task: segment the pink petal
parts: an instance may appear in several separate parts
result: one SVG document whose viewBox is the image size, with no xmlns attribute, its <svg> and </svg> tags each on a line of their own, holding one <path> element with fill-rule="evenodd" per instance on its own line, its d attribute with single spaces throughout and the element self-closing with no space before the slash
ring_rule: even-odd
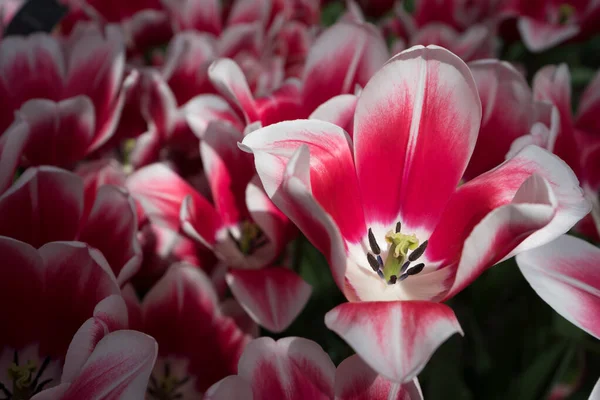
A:
<svg viewBox="0 0 600 400">
<path fill-rule="evenodd" d="M 310 297 L 311 287 L 292 271 L 283 267 L 273 267 L 254 270 L 231 269 L 227 276 L 227 282 L 234 296 L 254 321 L 273 332 L 277 333 L 286 330 L 303 309 Z"/>
<path fill-rule="evenodd" d="M 43 261 L 34 247 L 27 244 L 11 238 L 0 236 L 0 254 L 2 254 L 2 263 L 0 263 L 0 315 L 2 315 L 4 329 L 0 329 L 0 347 L 22 348 L 31 342 L 39 340 L 40 320 L 43 315 L 41 308 L 43 301 L 44 273 Z M 17 304 L 14 299 L 21 299 Z"/>
<path fill-rule="evenodd" d="M 550 153 L 535 146 L 528 146 L 514 157 L 496 168 L 461 186 L 452 197 L 436 229 L 430 238 L 426 253 L 428 259 L 444 265 L 450 265 L 458 261 L 465 242 L 477 224 L 496 209 L 511 203 L 524 182 L 534 174 L 540 175 L 550 184 L 552 195 L 557 199 L 556 214 L 550 224 L 537 232 L 520 245 L 521 250 L 546 243 L 567 231 L 589 211 L 590 205 L 584 198 L 576 177 L 566 164 Z"/>
<path fill-rule="evenodd" d="M 147 388 L 149 377 L 156 359 L 157 351 L 157 343 L 153 338 L 137 331 L 121 330 L 108 335 L 101 340 L 79 374 L 59 400 L 77 400 L 81 399 L 98 400 L 110 398 L 123 400 L 143 398 Z"/>
<path fill-rule="evenodd" d="M 580 30 L 578 26 L 569 24 L 563 25 L 555 25 L 540 21 L 527 17 L 521 17 L 517 22 L 517 26 L 522 39 L 527 48 L 534 53 L 540 52 L 548 49 L 566 41 L 576 36 Z"/>
<path fill-rule="evenodd" d="M 236 300 L 231 296 L 220 303 L 220 310 L 222 314 L 233 319 L 238 327 L 246 334 L 254 338 L 260 336 L 260 328 Z M 211 278 L 218 292 L 217 285 L 214 278 L 214 272 Z M 225 291 L 228 289 L 226 283 L 224 283 Z M 228 268 L 225 268 L 223 275 L 227 272 Z M 221 293 L 219 293 L 220 297 Z"/>
<path fill-rule="evenodd" d="M 216 381 L 236 372 L 238 360 L 249 338 L 242 333 L 232 320 L 219 314 L 216 295 L 208 277 L 194 266 L 173 265 L 166 274 L 147 294 L 142 304 L 145 332 L 155 337 L 158 342 L 161 356 L 170 356 L 183 358 L 189 361 L 188 367 L 190 374 L 194 376 L 197 390 L 203 392 Z M 172 329 L 173 325 L 180 328 Z"/>
<path fill-rule="evenodd" d="M 278 208 L 274 205 L 265 192 L 256 174 L 246 187 L 245 199 L 252 221 L 257 224 L 260 229 L 268 239 L 268 243 L 265 246 L 271 254 L 267 254 L 263 265 L 267 265 L 274 261 L 281 253 L 290 240 L 292 227 L 286 215 Z"/>
<path fill-rule="evenodd" d="M 379 375 L 373 370 L 357 355 L 353 355 L 343 361 L 336 370 L 335 386 L 336 400 L 422 400 L 423 398 L 418 380 L 416 378 L 406 384 L 401 384 L 390 381 Z"/>
<path fill-rule="evenodd" d="M 455 315 L 449 307 L 443 304 L 424 301 L 399 301 L 395 302 L 368 302 L 346 303 L 338 306 L 325 315 L 326 326 L 342 337 L 372 369 L 384 377 L 398 383 L 409 383 L 419 374 L 434 352 L 446 339 L 455 333 L 463 334 Z"/>
<path fill-rule="evenodd" d="M 79 96 L 58 102 L 42 99 L 36 99 L 26 102 L 17 113 L 19 119 L 27 121 L 30 127 L 30 136 L 24 154 L 30 165 L 40 165 L 44 164 L 70 167 L 76 162 L 81 160 L 88 152 L 94 138 L 95 122 L 94 107 L 90 99 L 85 96 Z"/>
<path fill-rule="evenodd" d="M 263 25 L 266 25 L 268 19 L 271 12 L 271 8 L 274 2 L 267 0 L 255 0 L 253 1 L 234 1 L 231 8 L 227 23 L 231 26 L 232 25 L 247 23 L 259 22 Z"/>
<path fill-rule="evenodd" d="M 121 295 L 125 302 L 127 310 L 128 320 L 128 327 L 132 329 L 138 330 L 142 328 L 142 313 L 140 300 L 132 284 L 129 283 L 122 287 L 121 291 Z"/>
<path fill-rule="evenodd" d="M 431 231 L 435 226 L 450 196 L 454 191 L 466 167 L 476 142 L 481 116 L 481 105 L 475 83 L 467 66 L 457 57 L 445 49 L 434 46 L 427 47 L 415 46 L 391 59 L 369 82 L 359 97 L 354 122 L 354 147 L 357 172 L 368 224 L 377 223 L 392 227 L 399 219 L 410 231 Z"/>
<path fill-rule="evenodd" d="M 118 295 L 112 295 L 99 302 L 94 311 L 94 316 L 86 321 L 84 323 L 74 335 L 66 354 L 61 381 L 64 382 L 72 382 L 80 372 L 83 366 L 92 354 L 99 341 L 108 334 L 113 331 L 127 328 L 127 309 L 122 297 Z"/>
<path fill-rule="evenodd" d="M 209 209 L 213 207 L 192 187 L 177 174 L 164 164 L 160 163 L 156 163 L 138 170 L 128 178 L 126 186 L 129 191 L 136 201 L 140 202 L 150 219 L 154 219 L 162 221 L 174 231 L 178 231 L 180 225 L 179 218 L 180 208 L 186 196 L 191 196 L 193 203 L 196 207 L 203 207 L 203 209 Z"/>
<path fill-rule="evenodd" d="M 150 124 L 148 131 L 145 132 L 136 138 L 135 144 L 129 156 L 131 164 L 136 170 L 158 161 L 160 157 L 160 153 L 164 145 L 164 139 L 158 131 L 154 124 Z"/>
<path fill-rule="evenodd" d="M 356 95 L 350 94 L 343 94 L 332 98 L 322 104 L 313 111 L 309 118 L 330 122 L 344 129 L 350 136 L 352 139 L 354 115 L 358 98 Z"/>
<path fill-rule="evenodd" d="M 25 37 L 13 36 L 4 38 L 1 43 L 0 48 L 0 96 L 3 100 L 3 106 L 0 112 L 0 132 L 4 132 L 14 120 L 14 112 L 27 100 L 35 98 L 44 98 L 58 101 L 62 93 L 62 86 L 66 71 L 64 59 L 59 42 L 48 34 L 38 33 Z"/>
<path fill-rule="evenodd" d="M 242 111 L 247 123 L 253 122 L 259 119 L 253 96 L 248 86 L 247 81 L 241 69 L 233 60 L 226 58 L 222 58 L 213 62 L 210 66 L 208 72 L 210 79 L 215 86 L 221 93 L 225 97 L 230 101 L 238 106 Z"/>
<path fill-rule="evenodd" d="M 253 132 L 243 139 L 243 149 L 254 153 L 257 172 L 269 197 L 273 198 L 280 188 L 286 166 L 294 153 L 303 145 L 307 146 L 311 157 L 301 164 L 302 173 L 310 177 L 309 189 L 318 203 L 336 222 L 343 236 L 350 241 L 359 241 L 366 230 L 361 203 L 361 194 L 358 188 L 350 146 L 350 139 L 342 129 L 330 123 L 316 120 L 297 120 L 271 125 Z"/>
<path fill-rule="evenodd" d="M 138 227 L 135 205 L 132 198 L 125 190 L 112 185 L 104 185 L 98 190 L 94 204 L 82 230 L 78 236 L 78 240 L 88 243 L 102 252 L 112 269 L 120 285 L 125 283 L 139 271 L 142 260 L 142 251 L 137 237 Z"/>
<path fill-rule="evenodd" d="M 190 128 L 197 137 L 201 139 L 204 137 L 208 125 L 213 121 L 219 121 L 223 123 L 229 123 L 234 127 L 242 129 L 243 125 L 239 118 L 229 104 L 222 98 L 215 95 L 207 94 L 194 97 L 185 105 L 183 110 L 188 124 Z"/>
<path fill-rule="evenodd" d="M 70 383 L 63 383 L 59 385 L 42 391 L 36 395 L 31 398 L 31 400 L 53 400 L 60 399 L 67 391 L 70 386 Z"/>
<path fill-rule="evenodd" d="M 508 63 L 495 60 L 483 60 L 470 63 L 469 65 L 477 86 L 482 103 L 483 115 L 480 131 L 474 151 L 464 175 L 465 179 L 470 180 L 502 163 L 514 140 L 528 133 L 536 118 L 536 110 L 531 89 L 523 76 Z"/>
<path fill-rule="evenodd" d="M 225 225 L 234 225 L 248 218 L 248 214 L 245 202 L 245 191 L 250 180 L 254 175 L 251 156 L 239 150 L 237 143 L 243 139 L 242 133 L 235 128 L 223 123 L 215 122 L 210 124 L 200 145 L 200 152 L 205 173 L 208 179 L 214 204 Z"/>
<path fill-rule="evenodd" d="M 593 390 L 588 399 L 589 400 L 600 400 L 600 378 L 594 387 Z"/>
<path fill-rule="evenodd" d="M 102 300 L 111 295 L 120 293 L 116 280 L 106 261 L 98 251 L 80 242 L 53 242 L 40 247 L 39 252 L 45 263 L 45 285 L 43 306 L 45 310 L 46 324 L 40 347 L 41 354 L 46 354 L 61 358 L 64 355 L 73 336 L 85 320 L 91 317 L 97 304 Z"/>
<path fill-rule="evenodd" d="M 227 400 L 231 399 L 244 400 L 252 400 L 252 389 L 249 383 L 242 378 L 235 375 L 224 378 L 211 386 L 204 395 L 203 400 Z"/>
<path fill-rule="evenodd" d="M 526 279 L 539 296 L 564 318 L 595 337 L 600 339 L 600 321 L 595 311 L 600 304 L 600 271 L 597 267 L 600 263 L 600 249 L 580 239 L 571 236 L 563 235 L 556 240 L 545 245 L 520 254 L 516 258 L 520 269 Z"/>
<path fill-rule="evenodd" d="M 164 79 L 157 71 L 152 70 L 145 72 L 142 76 L 142 83 L 144 90 L 141 100 L 141 105 L 142 113 L 147 121 L 151 122 L 149 130 L 155 129 L 159 139 L 166 140 L 173 128 L 175 116 L 177 111 L 177 102 L 173 93 Z"/>
<path fill-rule="evenodd" d="M 171 41 L 167 50 L 165 63 L 162 68 L 162 72 L 163 76 L 176 97 L 178 104 L 183 104 L 195 96 L 210 90 L 207 72 L 209 63 L 216 57 L 214 42 L 210 36 L 195 32 L 180 32 Z"/>
<path fill-rule="evenodd" d="M 218 35 L 221 31 L 222 27 L 221 16 L 221 2 L 217 0 L 213 0 L 201 2 L 194 0 L 169 0 L 164 2 L 166 6 L 169 10 L 176 26 L 179 31 L 189 30 L 203 32 L 213 33 Z"/>
<path fill-rule="evenodd" d="M 337 95 L 352 93 L 357 84 L 364 87 L 373 74 L 383 65 L 389 56 L 383 37 L 372 25 L 347 22 L 340 22 L 329 28 L 320 35 L 311 48 L 307 57 L 303 74 L 303 80 L 304 84 L 302 97 L 307 113 L 311 112 L 327 100 Z"/>
<path fill-rule="evenodd" d="M 508 257 L 512 251 L 528 237 L 550 224 L 556 213 L 557 201 L 548 182 L 539 175 L 534 174 L 525 181 L 516 193 L 511 203 L 494 209 L 477 224 L 465 241 L 452 287 L 444 298 L 450 298 L 460 291 L 474 280 L 487 268 Z"/>
<path fill-rule="evenodd" d="M 115 26 L 108 26 L 104 32 L 92 25 L 80 25 L 70 36 L 67 46 L 67 73 L 64 92 L 63 96 L 66 98 L 81 94 L 89 97 L 94 105 L 96 117 L 96 131 L 94 143 L 96 147 L 107 140 L 114 132 L 116 119 L 120 114 L 123 104 L 118 101 L 122 88 L 125 66 L 125 56 L 124 41 L 122 35 Z"/>
<path fill-rule="evenodd" d="M 263 337 L 254 340 L 248 344 L 240 360 L 238 367 L 238 375 L 250 383 L 254 399 L 279 399 L 283 400 L 302 399 L 333 399 L 335 367 L 329 357 L 317 343 L 303 338 L 295 337 L 289 337 L 281 339 L 276 342 L 272 339 L 267 337 Z"/>
<path fill-rule="evenodd" d="M 83 185 L 81 179 L 70 172 L 53 167 L 42 167 L 28 169 L 0 199 L 0 235 L 9 236 L 28 243 L 38 248 L 46 242 L 61 240 L 71 240 L 75 237 L 78 230 L 83 206 Z"/>
<path fill-rule="evenodd" d="M 582 130 L 589 132 L 600 132 L 600 124 L 597 117 L 598 113 L 600 110 L 600 72 L 597 72 L 594 78 L 587 86 L 579 101 L 578 108 L 577 122 L 577 127 Z"/>
<path fill-rule="evenodd" d="M 0 196 L 12 185 L 17 167 L 20 165 L 22 153 L 26 146 L 29 139 L 30 131 L 29 125 L 25 123 L 16 123 L 9 128 L 0 138 Z"/>
<path fill-rule="evenodd" d="M 126 175 L 122 165 L 114 159 L 101 159 L 81 164 L 79 164 L 74 172 L 83 179 L 84 187 L 85 206 L 84 215 L 89 215 L 97 194 L 99 188 L 105 185 L 114 185 L 118 187 L 125 187 Z"/>
</svg>

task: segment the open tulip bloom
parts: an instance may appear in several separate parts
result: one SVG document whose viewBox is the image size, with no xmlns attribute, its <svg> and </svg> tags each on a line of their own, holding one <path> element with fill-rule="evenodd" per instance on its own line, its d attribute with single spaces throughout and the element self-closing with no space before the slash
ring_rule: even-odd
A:
<svg viewBox="0 0 600 400">
<path fill-rule="evenodd" d="M 314 120 L 287 121 L 262 128 L 246 135 L 239 147 L 253 153 L 258 174 L 269 197 L 327 258 L 336 283 L 349 301 L 330 311 L 325 318 L 326 325 L 342 337 L 379 374 L 395 382 L 409 382 L 420 372 L 437 347 L 451 335 L 462 330 L 452 310 L 441 302 L 448 300 L 468 285 L 489 267 L 521 252 L 547 243 L 566 232 L 591 210 L 574 173 L 562 160 L 537 146 L 528 146 L 499 166 L 461 185 L 461 180 L 474 148 L 482 118 L 480 98 L 469 68 L 455 54 L 436 46 L 416 46 L 393 57 L 371 78 L 358 98 L 354 115 L 352 140 L 343 129 L 329 122 Z"/>
</svg>

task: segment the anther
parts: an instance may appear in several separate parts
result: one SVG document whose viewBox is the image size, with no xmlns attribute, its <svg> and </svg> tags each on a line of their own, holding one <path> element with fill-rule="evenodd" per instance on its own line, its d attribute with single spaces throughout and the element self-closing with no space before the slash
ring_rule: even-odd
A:
<svg viewBox="0 0 600 400">
<path fill-rule="evenodd" d="M 400 233 L 401 229 L 401 223 L 400 221 L 398 222 L 397 223 L 395 227 L 395 231 L 396 233 Z"/>
<path fill-rule="evenodd" d="M 425 265 L 424 263 L 420 263 L 413 267 L 409 270 L 407 272 L 408 275 L 415 275 L 421 272 L 423 269 Z"/>
<path fill-rule="evenodd" d="M 403 274 L 405 273 L 410 263 L 410 261 L 406 261 L 402 266 L 400 270 L 400 273 Z"/>
<path fill-rule="evenodd" d="M 376 258 L 370 253 L 368 253 L 367 256 L 368 261 L 371 267 L 374 271 L 378 271 L 380 267 L 380 265 Z"/>
<path fill-rule="evenodd" d="M 412 262 L 413 261 L 415 261 L 422 256 L 426 249 L 428 244 L 429 243 L 426 239 L 423 243 L 408 256 L 408 260 Z"/>
<path fill-rule="evenodd" d="M 377 272 L 378 276 L 382 279 L 385 279 L 383 272 L 382 273 L 381 269 L 378 269 Z"/>
<path fill-rule="evenodd" d="M 401 275 L 400 276 L 398 279 L 398 281 L 402 281 L 406 279 L 409 276 L 407 275 L 409 274 L 405 273 Z"/>
<path fill-rule="evenodd" d="M 392 275 L 389 280 L 388 284 L 395 284 L 397 280 L 397 276 L 396 275 Z"/>
<path fill-rule="evenodd" d="M 380 248 L 377 243 L 371 228 L 369 228 L 368 235 L 369 242 L 370 246 L 371 249 L 374 254 L 379 255 L 381 252 Z"/>
</svg>

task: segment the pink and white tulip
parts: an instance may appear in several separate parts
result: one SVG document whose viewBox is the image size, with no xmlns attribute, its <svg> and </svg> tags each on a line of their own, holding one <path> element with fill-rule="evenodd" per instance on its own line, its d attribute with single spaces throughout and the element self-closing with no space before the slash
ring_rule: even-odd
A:
<svg viewBox="0 0 600 400">
<path fill-rule="evenodd" d="M 174 264 L 145 297 L 141 304 L 142 331 L 152 336 L 157 340 L 159 347 L 158 359 L 147 390 L 146 399 L 180 398 L 183 400 L 196 399 L 206 391 L 210 385 L 226 376 L 237 372 L 237 364 L 242 351 L 251 338 L 243 332 L 233 319 L 221 313 L 217 295 L 208 277 L 200 270 L 193 266 L 184 264 Z"/>
<path fill-rule="evenodd" d="M 141 249 L 137 239 L 137 222 L 135 206 L 130 196 L 121 188 L 111 185 L 104 185 L 97 189 L 93 187 L 84 190 L 84 182 L 80 177 L 68 171 L 53 167 L 43 166 L 26 170 L 12 186 L 0 196 L 0 235 L 16 239 L 38 248 L 50 242 L 72 240 L 84 242 L 101 251 L 121 285 L 128 281 L 139 269 L 141 261 Z"/>
<path fill-rule="evenodd" d="M 240 399 L 274 399 L 297 400 L 303 399 L 356 400 L 364 399 L 383 400 L 422 400 L 422 395 L 417 379 L 403 385 L 394 383 L 380 376 L 368 366 L 356 355 L 347 358 L 336 369 L 329 357 L 317 343 L 303 338 L 289 337 L 275 341 L 264 336 L 249 343 L 240 358 L 237 375 L 227 377 L 213 385 L 206 394 L 205 400 L 217 400 L 233 398 Z"/>
<path fill-rule="evenodd" d="M 113 135 L 123 107 L 125 87 L 133 83 L 134 76 L 124 80 L 125 56 L 122 36 L 113 25 L 101 30 L 90 25 L 77 27 L 67 39 L 59 40 L 47 34 L 37 33 L 27 37 L 7 37 L 0 44 L 0 76 L 0 96 L 3 100 L 3 106 L 0 112 L 0 132 L 4 132 L 15 121 L 15 112 L 19 110 L 17 119 L 26 121 L 31 129 L 31 139 L 33 143 L 29 143 L 29 155 L 32 163 L 63 162 L 62 157 L 71 162 L 97 149 Z M 54 128 L 59 123 L 65 131 L 58 135 Z M 55 157 L 48 151 L 44 152 L 45 148 L 60 151 Z"/>
<path fill-rule="evenodd" d="M 304 233 L 327 258 L 335 280 L 350 302 L 337 307 L 326 315 L 326 325 L 344 338 L 375 371 L 396 382 L 408 382 L 420 372 L 435 349 L 452 334 L 462 331 L 452 310 L 439 302 L 451 298 L 491 266 L 522 251 L 547 243 L 567 231 L 591 209 L 572 171 L 558 158 L 535 146 L 528 147 L 498 167 L 457 188 L 475 146 L 481 119 L 481 105 L 475 82 L 466 64 L 447 50 L 432 46 L 426 48 L 418 46 L 394 56 L 373 76 L 359 96 L 355 111 L 353 140 L 339 127 L 327 122 L 312 120 L 289 121 L 260 129 L 245 136 L 241 148 L 254 154 L 257 171 L 269 197 Z"/>
</svg>

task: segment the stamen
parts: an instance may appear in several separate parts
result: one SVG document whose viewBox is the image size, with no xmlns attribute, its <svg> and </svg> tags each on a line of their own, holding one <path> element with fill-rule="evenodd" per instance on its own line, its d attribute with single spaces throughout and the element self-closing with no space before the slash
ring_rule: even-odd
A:
<svg viewBox="0 0 600 400">
<path fill-rule="evenodd" d="M 402 281 L 406 279 L 408 276 L 408 274 L 406 273 L 402 274 L 398 279 L 398 281 Z"/>
<path fill-rule="evenodd" d="M 380 269 L 380 265 L 375 257 L 370 253 L 368 253 L 367 256 L 368 261 L 371 267 L 374 271 L 378 271 Z"/>
<path fill-rule="evenodd" d="M 401 221 L 397 222 L 395 229 L 396 234 L 397 233 L 400 233 L 401 229 L 401 222 L 399 222 Z"/>
<path fill-rule="evenodd" d="M 429 243 L 426 239 L 423 243 L 408 256 L 408 260 L 412 262 L 413 261 L 415 261 L 422 256 L 426 249 L 428 244 Z"/>
<path fill-rule="evenodd" d="M 371 228 L 369 228 L 368 235 L 369 242 L 370 246 L 371 249 L 374 254 L 379 255 L 381 252 L 379 245 L 378 245 Z"/>
<path fill-rule="evenodd" d="M 397 280 L 397 276 L 396 275 L 392 275 L 389 280 L 388 284 L 395 284 Z"/>
<path fill-rule="evenodd" d="M 382 259 L 380 255 L 377 255 L 377 260 L 382 267 L 384 264 Z"/>
<path fill-rule="evenodd" d="M 378 276 L 382 279 L 385 279 L 383 272 L 380 269 L 378 270 L 377 271 Z"/>
<path fill-rule="evenodd" d="M 410 261 L 406 261 L 402 266 L 400 272 L 400 274 L 404 274 L 406 271 L 410 263 Z"/>
<path fill-rule="evenodd" d="M 424 263 L 420 263 L 413 267 L 409 270 L 407 272 L 408 275 L 415 275 L 421 272 L 423 269 L 425 265 Z"/>
</svg>

